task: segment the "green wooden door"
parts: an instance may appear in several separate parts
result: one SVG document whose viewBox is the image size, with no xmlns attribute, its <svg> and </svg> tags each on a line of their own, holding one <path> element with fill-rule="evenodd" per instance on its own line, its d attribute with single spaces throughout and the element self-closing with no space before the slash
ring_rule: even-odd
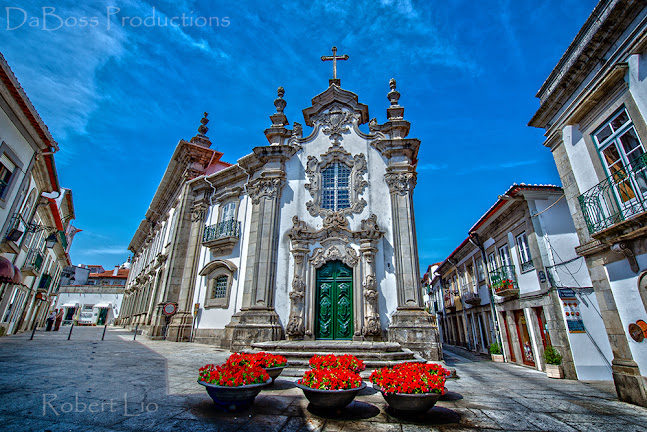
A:
<svg viewBox="0 0 647 432">
<path fill-rule="evenodd" d="M 331 261 L 319 269 L 317 273 L 317 292 L 316 305 L 317 309 L 315 326 L 317 339 L 351 339 L 353 335 L 352 272 L 351 268 L 338 261 Z"/>
</svg>

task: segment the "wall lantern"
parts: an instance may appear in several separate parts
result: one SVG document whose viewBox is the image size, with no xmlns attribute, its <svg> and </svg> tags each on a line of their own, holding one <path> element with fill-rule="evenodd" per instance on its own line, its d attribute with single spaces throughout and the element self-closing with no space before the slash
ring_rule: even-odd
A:
<svg viewBox="0 0 647 432">
<path fill-rule="evenodd" d="M 51 233 L 47 238 L 45 243 L 47 248 L 53 248 L 57 241 L 55 233 Z"/>
</svg>

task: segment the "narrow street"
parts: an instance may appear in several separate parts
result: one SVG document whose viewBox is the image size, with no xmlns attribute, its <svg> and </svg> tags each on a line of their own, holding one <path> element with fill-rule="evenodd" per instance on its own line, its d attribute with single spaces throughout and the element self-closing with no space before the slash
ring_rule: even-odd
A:
<svg viewBox="0 0 647 432">
<path fill-rule="evenodd" d="M 405 418 L 395 415 L 386 405 L 381 395 L 369 387 L 343 412 L 324 416 L 310 413 L 302 393 L 289 380 L 280 378 L 274 386 L 262 392 L 251 409 L 237 413 L 226 413 L 216 410 L 203 388 L 196 383 L 197 369 L 207 363 L 222 363 L 230 353 L 205 345 L 149 341 L 141 337 L 133 342 L 133 333 L 110 328 L 101 342 L 103 327 L 75 327 L 68 342 L 69 326 L 58 332 L 38 331 L 32 341 L 27 333 L 0 338 L 0 418 L 3 431 L 190 431 L 355 431 L 497 430 L 606 431 L 647 431 L 647 409 L 616 401 L 611 383 L 593 383 L 548 379 L 543 373 L 510 364 L 496 364 L 458 349 L 446 349 L 447 364 L 456 368 L 460 378 L 447 383 L 450 393 L 425 415 Z"/>
</svg>

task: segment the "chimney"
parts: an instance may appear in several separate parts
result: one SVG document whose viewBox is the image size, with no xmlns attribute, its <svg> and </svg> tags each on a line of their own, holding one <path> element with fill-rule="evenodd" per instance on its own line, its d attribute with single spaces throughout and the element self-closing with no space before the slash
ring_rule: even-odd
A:
<svg viewBox="0 0 647 432">
<path fill-rule="evenodd" d="M 116 265 L 113 271 L 113 274 L 111 275 L 116 276 L 118 275 L 119 268 L 118 264 L 117 267 Z"/>
</svg>

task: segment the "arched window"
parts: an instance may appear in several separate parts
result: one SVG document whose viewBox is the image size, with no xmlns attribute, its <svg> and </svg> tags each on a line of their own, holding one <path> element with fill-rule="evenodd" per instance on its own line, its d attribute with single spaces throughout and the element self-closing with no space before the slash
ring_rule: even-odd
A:
<svg viewBox="0 0 647 432">
<path fill-rule="evenodd" d="M 350 207 L 350 180 L 351 168 L 343 163 L 339 162 L 334 162 L 327 166 L 322 172 L 322 196 L 321 207 L 325 209 L 336 211 Z"/>
</svg>

